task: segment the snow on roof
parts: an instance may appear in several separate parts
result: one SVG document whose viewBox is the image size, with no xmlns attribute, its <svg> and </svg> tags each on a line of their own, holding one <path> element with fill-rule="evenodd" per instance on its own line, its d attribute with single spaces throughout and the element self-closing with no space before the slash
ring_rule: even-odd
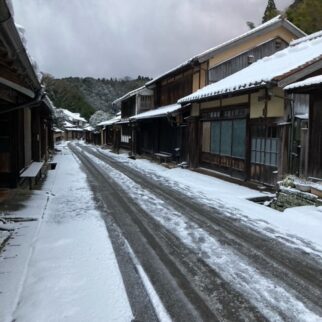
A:
<svg viewBox="0 0 322 322">
<path fill-rule="evenodd" d="M 131 119 L 129 120 L 149 119 L 150 118 L 158 118 L 167 116 L 167 114 L 174 112 L 180 109 L 182 105 L 178 104 L 173 104 L 171 105 L 170 105 L 162 107 L 152 110 L 138 114 L 129 118 Z"/>
<path fill-rule="evenodd" d="M 299 114 L 295 115 L 295 119 L 296 118 L 304 120 L 308 120 L 309 118 L 309 117 L 308 113 L 304 113 L 306 114 Z"/>
<path fill-rule="evenodd" d="M 71 127 L 73 128 L 65 128 L 66 131 L 69 131 L 74 132 L 72 131 L 77 132 L 83 132 L 84 130 L 85 129 L 74 127 L 75 128 Z"/>
<path fill-rule="evenodd" d="M 64 126 L 65 127 L 69 127 L 67 128 L 75 127 L 75 125 L 67 121 L 65 121 L 63 122 Z"/>
<path fill-rule="evenodd" d="M 284 88 L 286 90 L 290 90 L 292 89 L 305 87 L 309 86 L 322 84 L 322 75 L 318 75 L 318 76 L 311 77 L 299 82 L 294 83 L 289 85 Z"/>
<path fill-rule="evenodd" d="M 98 124 L 96 125 L 101 126 L 105 126 L 114 124 L 118 122 L 121 118 L 121 116 L 119 115 L 115 117 L 106 121 L 101 122 Z"/>
<path fill-rule="evenodd" d="M 238 36 L 227 41 L 207 50 L 200 54 L 194 57 L 200 58 L 218 50 L 234 43 L 242 39 L 254 34 L 279 22 L 283 21 L 283 16 L 279 15 L 270 20 L 250 30 L 245 33 Z M 286 21 L 290 24 L 291 24 L 289 21 L 284 19 L 284 21 Z M 294 27 L 300 31 L 297 27 L 293 25 Z M 300 32 L 304 35 L 302 31 Z"/>
<path fill-rule="evenodd" d="M 111 103 L 116 104 L 119 102 L 123 101 L 123 100 L 132 96 L 136 94 L 145 88 L 145 86 L 142 86 L 142 87 L 135 89 L 129 92 L 122 96 L 123 97 L 118 98 Z"/>
<path fill-rule="evenodd" d="M 53 127 L 53 131 L 56 133 L 62 133 L 65 132 L 60 129 L 56 127 Z"/>
<path fill-rule="evenodd" d="M 9 10 L 11 15 L 14 17 L 14 8 L 12 2 L 12 0 L 7 0 L 5 1 Z"/>
<path fill-rule="evenodd" d="M 37 78 L 40 83 L 42 79 L 42 75 L 39 69 L 39 67 L 36 61 L 31 55 L 27 47 L 26 31 L 24 27 L 22 25 L 15 23 L 14 23 L 20 37 L 22 43 L 25 49 L 27 55 Z"/>
<path fill-rule="evenodd" d="M 92 126 L 89 125 L 85 127 L 84 128 L 85 131 L 90 131 L 90 132 L 95 130 Z"/>
<path fill-rule="evenodd" d="M 290 43 L 290 46 L 293 46 L 298 45 L 298 44 L 303 42 L 312 40 L 318 38 L 322 36 L 322 30 L 317 32 L 316 32 L 305 37 L 302 37 L 298 39 L 294 40 Z"/>
<path fill-rule="evenodd" d="M 65 115 L 69 118 L 70 121 L 78 121 L 87 122 L 87 120 L 79 115 L 81 114 L 79 113 L 74 113 L 66 109 L 61 109 Z"/>
<path fill-rule="evenodd" d="M 316 60 L 322 59 L 322 34 L 315 37 L 312 35 L 310 39 L 305 40 L 276 53 L 273 55 L 259 60 L 248 67 L 217 82 L 207 86 L 177 101 L 180 103 L 193 101 L 222 94 L 235 92 L 257 86 L 261 86 L 273 81 L 277 81 L 288 73 L 296 70 L 302 66 Z"/>
<path fill-rule="evenodd" d="M 305 35 L 305 33 L 289 21 L 280 15 L 278 15 L 270 20 L 250 30 L 245 33 L 238 36 L 218 45 L 207 50 L 201 53 L 194 56 L 188 60 L 165 73 L 158 76 L 152 80 L 146 83 L 146 86 L 150 85 L 162 78 L 173 72 L 191 64 L 193 61 L 197 61 L 202 60 L 203 57 L 211 55 L 214 55 L 217 51 L 225 49 L 225 47 L 232 45 L 237 42 L 245 38 L 253 35 L 257 33 L 266 28 L 268 28 L 275 24 L 285 21 L 284 22 L 290 26 L 303 36 Z"/>
</svg>

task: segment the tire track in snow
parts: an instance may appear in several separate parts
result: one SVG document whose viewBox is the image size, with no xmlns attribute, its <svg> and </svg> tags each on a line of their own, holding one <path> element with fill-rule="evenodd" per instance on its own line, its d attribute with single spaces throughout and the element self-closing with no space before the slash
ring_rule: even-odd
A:
<svg viewBox="0 0 322 322">
<path fill-rule="evenodd" d="M 82 146 L 83 149 L 99 158 L 124 174 L 146 189 L 154 193 L 158 193 L 158 197 L 170 205 L 202 227 L 212 235 L 216 236 L 223 243 L 229 245 L 245 256 L 249 261 L 269 278 L 278 280 L 281 285 L 285 285 L 297 298 L 311 309 L 322 316 L 322 308 L 320 299 L 322 296 L 322 270 L 321 263 L 316 261 L 310 254 L 306 254 L 300 249 L 291 248 L 286 246 L 278 240 L 270 238 L 257 231 L 244 226 L 240 220 L 225 216 L 225 208 L 220 207 L 220 210 L 206 205 L 200 204 L 186 195 L 173 189 L 163 185 L 163 182 L 155 181 L 145 177 L 141 172 L 127 166 L 102 152 L 95 151 L 87 146 Z M 154 180 L 158 175 L 153 175 Z"/>
<path fill-rule="evenodd" d="M 188 247 L 197 254 L 220 275 L 228 282 L 232 284 L 240 293 L 245 295 L 269 320 L 282 321 L 286 318 L 290 318 L 294 321 L 318 321 L 320 318 L 309 310 L 291 294 L 281 287 L 274 281 L 267 279 L 257 270 L 247 263 L 247 261 L 234 252 L 230 247 L 225 247 L 213 237 L 194 223 L 186 220 L 184 216 L 169 206 L 152 194 L 143 189 L 123 174 L 96 158 L 95 162 L 107 171 L 107 172 L 132 198 L 136 202 L 148 213 L 163 226 L 173 233 Z M 289 310 L 291 306 L 294 310 Z M 92 158 L 93 156 L 86 154 Z"/>
</svg>

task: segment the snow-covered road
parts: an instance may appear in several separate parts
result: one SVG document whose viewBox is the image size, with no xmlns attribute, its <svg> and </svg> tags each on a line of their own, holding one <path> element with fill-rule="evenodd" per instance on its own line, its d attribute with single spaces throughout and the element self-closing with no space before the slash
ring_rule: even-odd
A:
<svg viewBox="0 0 322 322">
<path fill-rule="evenodd" d="M 53 171 L 49 171 L 48 177 L 42 190 L 49 195 L 48 202 L 42 218 L 38 220 L 38 227 L 31 245 L 30 257 L 27 264 L 20 293 L 17 298 L 18 305 L 12 315 L 8 310 L 6 316 L 2 316 L 0 311 L 0 320 L 6 322 L 14 321 L 19 322 L 51 322 L 68 321 L 72 322 L 89 321 L 131 321 L 133 315 L 111 243 L 105 225 L 97 208 L 86 179 L 86 175 L 81 170 L 78 162 L 66 147 L 61 155 L 56 156 L 57 168 Z M 1 289 L 7 281 L 0 278 Z M 17 247 L 13 250 L 8 248 L 5 253 L 16 252 Z M 14 268 L 7 265 L 7 272 Z M 25 240 L 18 241 L 23 244 Z M 17 274 L 16 278 L 21 277 Z"/>
<path fill-rule="evenodd" d="M 243 215 L 241 211 L 256 210 L 258 205 L 236 208 L 243 201 L 236 196 L 232 204 L 223 204 L 218 197 L 216 203 L 180 184 L 173 178 L 164 178 L 156 172 L 138 169 L 123 158 L 85 146 L 80 145 L 71 147 L 96 183 L 94 189 L 104 203 L 113 209 L 110 213 L 133 249 L 173 319 L 180 321 L 211 320 L 259 320 L 282 321 L 286 320 L 299 321 L 322 321 L 321 297 L 322 293 L 320 250 L 318 243 L 268 227 L 268 222 L 253 220 Z M 246 189 L 230 184 L 234 191 Z M 186 315 L 181 311 L 184 304 Z M 104 191 L 96 188 L 104 186 Z M 156 260 L 159 268 L 154 268 Z M 255 192 L 247 191 L 250 195 Z"/>
<path fill-rule="evenodd" d="M 62 152 L 55 157 L 56 170 L 50 171 L 43 187 L 21 201 L 21 207 L 10 216 L 38 219 L 37 221 L 20 223 L 4 251 L 0 255 L 0 321 L 72 322 L 85 321 L 151 321 L 322 321 L 322 252 L 320 208 L 306 208 L 305 216 L 295 209 L 284 214 L 246 200 L 261 195 L 260 192 L 182 169 L 168 169 L 146 160 L 131 160 L 125 155 L 117 155 L 89 145 L 73 143 L 61 146 Z M 23 276 L 20 281 L 14 277 Z"/>
</svg>

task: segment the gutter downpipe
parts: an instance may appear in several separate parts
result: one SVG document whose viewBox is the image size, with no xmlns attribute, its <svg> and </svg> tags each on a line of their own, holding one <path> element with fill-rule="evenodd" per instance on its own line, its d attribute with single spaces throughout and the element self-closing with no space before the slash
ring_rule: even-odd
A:
<svg viewBox="0 0 322 322">
<path fill-rule="evenodd" d="M 0 115 L 12 112 L 18 110 L 30 107 L 33 107 L 34 105 L 39 103 L 42 99 L 43 95 L 43 91 L 41 90 L 39 90 L 35 99 L 28 103 L 24 104 L 11 108 L 1 111 L 0 110 Z"/>
</svg>

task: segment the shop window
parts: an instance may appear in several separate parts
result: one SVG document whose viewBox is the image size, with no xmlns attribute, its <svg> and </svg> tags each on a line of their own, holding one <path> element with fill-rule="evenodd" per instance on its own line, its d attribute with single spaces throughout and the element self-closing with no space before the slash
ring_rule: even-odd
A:
<svg viewBox="0 0 322 322">
<path fill-rule="evenodd" d="M 270 127 L 266 129 L 264 127 L 258 127 L 253 130 L 252 138 L 251 143 L 251 162 L 254 163 L 259 164 L 276 167 L 278 166 L 279 148 L 280 142 L 277 136 L 277 132 L 276 127 Z"/>
<path fill-rule="evenodd" d="M 220 137 L 220 154 L 226 156 L 231 156 L 232 138 L 232 121 L 221 121 L 221 133 L 222 135 Z"/>
<path fill-rule="evenodd" d="M 245 159 L 245 150 L 246 128 L 246 119 L 237 119 L 235 120 L 219 120 L 208 122 L 203 122 L 203 134 L 202 151 L 207 152 L 213 154 L 225 156 L 230 156 L 241 159 Z"/>
<path fill-rule="evenodd" d="M 245 119 L 241 119 L 239 120 L 234 120 L 233 123 L 233 127 L 232 148 L 232 156 L 238 158 L 244 159 L 245 157 L 245 147 L 246 141 L 245 143 L 246 135 L 246 121 Z"/>
</svg>

